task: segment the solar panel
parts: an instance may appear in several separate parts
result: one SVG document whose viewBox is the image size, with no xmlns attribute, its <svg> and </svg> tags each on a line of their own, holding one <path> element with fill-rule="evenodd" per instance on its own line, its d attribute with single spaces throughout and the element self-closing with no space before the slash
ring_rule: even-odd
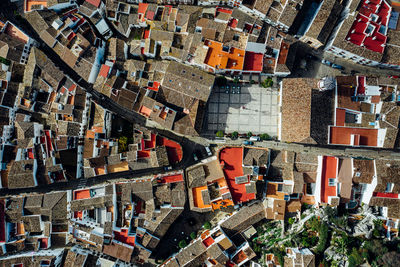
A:
<svg viewBox="0 0 400 267">
<path fill-rule="evenodd" d="M 393 11 L 392 10 L 388 25 L 388 28 L 391 29 L 395 30 L 397 28 L 397 24 L 399 17 L 399 12 Z"/>
<path fill-rule="evenodd" d="M 240 177 L 235 177 L 235 182 L 236 184 L 240 184 L 247 183 L 248 181 L 248 177 L 246 176 L 238 176 Z"/>
</svg>

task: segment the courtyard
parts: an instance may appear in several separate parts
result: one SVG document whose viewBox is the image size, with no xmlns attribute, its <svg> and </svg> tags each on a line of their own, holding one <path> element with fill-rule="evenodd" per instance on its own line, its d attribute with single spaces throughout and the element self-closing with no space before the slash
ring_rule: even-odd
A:
<svg viewBox="0 0 400 267">
<path fill-rule="evenodd" d="M 215 135 L 215 132 L 221 130 L 227 133 L 231 133 L 235 131 L 242 133 L 252 132 L 254 134 L 259 134 L 266 133 L 272 136 L 278 136 L 279 110 L 279 93 L 277 89 L 263 88 L 256 84 L 243 85 L 239 94 L 228 93 L 218 87 L 214 87 L 208 103 L 208 109 L 206 119 L 206 129 L 205 133 L 211 135 Z"/>
</svg>

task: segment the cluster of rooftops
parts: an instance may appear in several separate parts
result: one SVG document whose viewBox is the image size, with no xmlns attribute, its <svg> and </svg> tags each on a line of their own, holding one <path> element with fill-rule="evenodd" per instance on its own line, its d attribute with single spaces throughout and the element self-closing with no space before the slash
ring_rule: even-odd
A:
<svg viewBox="0 0 400 267">
<path fill-rule="evenodd" d="M 212 156 L 183 171 L 140 177 L 130 180 L 57 192 L 28 194 L 2 198 L 0 202 L 1 251 L 2 261 L 12 264 L 25 264 L 29 257 L 45 266 L 52 265 L 68 266 L 75 261 L 82 261 L 82 265 L 98 261 L 110 264 L 139 264 L 147 262 L 166 234 L 184 210 L 187 201 L 192 211 L 203 213 L 234 208 L 209 229 L 203 229 L 186 247 L 171 255 L 163 262 L 161 266 L 200 266 L 204 264 L 211 266 L 239 266 L 250 263 L 256 255 L 249 243 L 250 237 L 254 234 L 252 226 L 263 220 L 283 221 L 300 213 L 303 204 L 335 207 L 341 205 L 351 213 L 362 205 L 374 206 L 379 209 L 388 237 L 398 235 L 400 189 L 399 163 L 395 160 L 365 159 L 294 152 L 290 151 L 238 146 L 223 146 Z M 294 249 L 287 251 L 287 261 L 296 256 L 305 257 L 304 261 L 313 261 L 314 255 L 307 249 Z M 67 244 L 73 248 L 66 249 Z"/>
<path fill-rule="evenodd" d="M 398 164 L 395 160 L 367 159 L 301 153 L 247 146 L 221 146 L 212 155 L 183 170 L 163 172 L 183 159 L 183 150 L 180 144 L 139 125 L 123 134 L 130 140 L 126 146 L 112 132 L 116 116 L 104 106 L 106 101 L 116 102 L 123 111 L 135 113 L 163 128 L 183 135 L 198 136 L 201 132 L 207 102 L 217 75 L 256 79 L 273 75 L 282 77 L 279 87 L 280 110 L 278 138 L 281 142 L 366 147 L 395 148 L 397 144 L 400 113 L 398 83 L 395 79 L 363 76 L 342 76 L 319 79 L 303 78 L 286 78 L 293 64 L 289 52 L 294 36 L 314 47 L 361 64 L 399 69 L 398 8 L 384 0 L 341 1 L 327 0 L 312 4 L 289 0 L 224 1 L 222 5 L 213 1 L 199 0 L 197 6 L 190 0 L 147 2 L 86 0 L 79 6 L 72 0 L 23 0 L 24 15 L 40 39 L 36 40 L 9 21 L 0 24 L 0 152 L 1 190 L 41 187 L 79 179 L 83 182 L 75 189 L 0 198 L 0 261 L 12 266 L 62 266 L 100 264 L 139 264 L 147 262 L 170 228 L 186 208 L 198 213 L 213 212 L 233 208 L 233 212 L 192 240 L 189 245 L 167 259 L 162 266 L 239 266 L 250 263 L 255 254 L 246 238 L 237 240 L 235 236 L 246 236 L 254 224 L 264 219 L 282 221 L 301 211 L 302 203 L 318 206 L 344 206 L 351 211 L 364 204 L 379 207 L 388 235 L 396 235 L 400 217 Z M 163 169 L 162 173 L 105 185 L 85 186 L 87 178 L 127 171 L 137 171 L 151 168 Z M 53 58 L 62 60 L 69 71 L 78 75 L 106 98 L 94 101 L 91 93 L 63 71 Z M 287 251 L 287 263 L 299 258 L 310 266 L 315 258 L 309 250 L 293 248 Z M 40 50 L 40 44 L 51 48 L 51 56 Z"/>
</svg>

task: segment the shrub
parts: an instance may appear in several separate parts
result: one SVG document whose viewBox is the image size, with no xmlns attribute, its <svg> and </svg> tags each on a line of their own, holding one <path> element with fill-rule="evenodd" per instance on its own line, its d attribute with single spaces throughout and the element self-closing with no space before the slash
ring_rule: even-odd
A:
<svg viewBox="0 0 400 267">
<path fill-rule="evenodd" d="M 261 81 L 261 86 L 265 88 L 271 87 L 273 86 L 273 82 L 272 77 L 269 77 L 266 79 L 262 82 Z"/>
<path fill-rule="evenodd" d="M 232 139 L 237 139 L 238 137 L 238 132 L 236 131 L 232 133 Z"/>
<path fill-rule="evenodd" d="M 224 137 L 224 132 L 222 131 L 217 131 L 216 136 L 219 137 Z"/>
<path fill-rule="evenodd" d="M 292 216 L 291 218 L 288 219 L 288 223 L 291 225 L 294 224 L 295 220 Z"/>
<path fill-rule="evenodd" d="M 364 261 L 364 259 L 360 253 L 356 248 L 353 248 L 351 254 L 350 254 L 348 259 L 349 261 L 349 266 L 357 266 L 361 265 Z"/>
<path fill-rule="evenodd" d="M 328 225 L 325 223 L 324 223 L 319 226 L 319 240 L 315 252 L 318 254 L 320 254 L 324 252 L 326 248 L 328 243 L 329 229 Z"/>
<path fill-rule="evenodd" d="M 10 65 L 11 64 L 10 60 L 6 59 L 7 58 L 0 57 L 0 63 L 2 63 L 6 65 Z"/>
<path fill-rule="evenodd" d="M 179 247 L 182 248 L 186 247 L 187 245 L 186 241 L 185 240 L 181 240 L 178 244 Z"/>
<path fill-rule="evenodd" d="M 247 138 L 248 136 L 249 138 L 253 135 L 252 132 L 248 132 L 247 134 Z"/>
<path fill-rule="evenodd" d="M 260 135 L 261 140 L 271 140 L 271 136 L 269 134 L 265 133 Z"/>
<path fill-rule="evenodd" d="M 204 229 L 211 229 L 211 223 L 209 222 L 205 222 L 203 226 Z"/>
<path fill-rule="evenodd" d="M 127 151 L 128 147 L 128 138 L 125 136 L 121 136 L 118 140 L 118 147 L 119 153 Z"/>
<path fill-rule="evenodd" d="M 190 235 L 191 239 L 196 239 L 197 236 L 195 232 L 192 232 Z"/>
<path fill-rule="evenodd" d="M 274 248 L 273 247 L 272 252 L 278 259 L 278 263 L 279 261 L 280 266 L 284 266 L 284 257 L 286 253 L 282 250 L 278 248 Z"/>
</svg>

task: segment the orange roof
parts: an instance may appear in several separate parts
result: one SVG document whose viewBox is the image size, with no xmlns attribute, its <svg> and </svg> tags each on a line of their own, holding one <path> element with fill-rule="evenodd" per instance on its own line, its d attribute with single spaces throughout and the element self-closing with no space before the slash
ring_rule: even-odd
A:
<svg viewBox="0 0 400 267">
<path fill-rule="evenodd" d="M 103 64 L 100 70 L 99 75 L 103 77 L 107 78 L 110 68 L 108 65 Z"/>
<path fill-rule="evenodd" d="M 229 52 L 223 50 L 223 44 L 219 42 L 207 40 L 204 44 L 209 47 L 207 55 L 204 63 L 214 68 L 219 69 L 224 69 L 241 70 L 243 69 L 244 61 L 245 50 L 239 49 L 234 47 L 230 47 Z"/>
<path fill-rule="evenodd" d="M 90 198 L 90 190 L 79 190 L 81 191 L 76 191 L 74 192 L 75 198 L 73 199 L 77 200 L 82 199 L 86 199 Z"/>
<path fill-rule="evenodd" d="M 194 206 L 200 208 L 209 208 L 212 206 L 210 205 L 205 205 L 203 201 L 201 192 L 204 190 L 208 190 L 207 186 L 200 186 L 202 187 L 197 187 L 192 189 L 193 195 Z"/>
<path fill-rule="evenodd" d="M 144 14 L 146 11 L 148 7 L 148 4 L 146 3 L 139 3 L 138 10 L 138 12 L 137 10 L 138 14 Z"/>
<path fill-rule="evenodd" d="M 336 186 L 329 186 L 329 178 L 335 178 L 336 180 L 337 172 L 338 161 L 336 157 L 324 156 L 323 159 L 323 164 L 321 176 L 321 201 L 324 203 L 328 203 L 328 197 L 331 196 L 335 196 L 337 195 L 337 191 Z"/>
<path fill-rule="evenodd" d="M 234 206 L 234 202 L 230 199 L 226 199 L 224 200 L 220 200 L 214 201 L 211 203 L 213 211 L 214 210 L 218 210 L 222 208 L 225 208 L 230 206 Z M 229 191 L 229 189 L 225 189 L 228 191 Z"/>
<path fill-rule="evenodd" d="M 151 109 L 144 106 L 141 106 L 140 111 L 139 109 L 139 113 L 140 113 L 148 117 L 149 117 L 152 112 L 152 111 Z"/>
<path fill-rule="evenodd" d="M 285 64 L 287 59 L 289 49 L 290 45 L 284 42 L 281 43 L 280 52 L 278 58 L 278 64 Z"/>
<path fill-rule="evenodd" d="M 355 145 L 368 146 L 376 147 L 378 139 L 378 129 L 364 128 L 340 127 L 330 127 L 330 144 L 351 145 L 351 139 L 353 134 L 356 139 L 354 143 Z"/>
<path fill-rule="evenodd" d="M 47 7 L 47 0 L 38 1 L 36 0 L 25 0 L 25 12 L 28 12 L 32 10 L 32 6 L 37 5 L 42 5 L 43 7 Z"/>
<path fill-rule="evenodd" d="M 104 166 L 100 167 L 96 167 L 95 170 L 96 175 L 104 175 L 105 174 L 105 170 Z"/>
</svg>

